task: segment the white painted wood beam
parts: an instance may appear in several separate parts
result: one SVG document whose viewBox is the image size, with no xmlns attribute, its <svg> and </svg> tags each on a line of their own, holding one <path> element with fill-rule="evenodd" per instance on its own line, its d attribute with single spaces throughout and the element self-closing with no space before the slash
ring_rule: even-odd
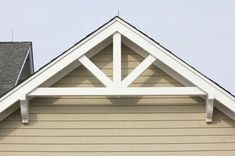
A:
<svg viewBox="0 0 235 156">
<path fill-rule="evenodd" d="M 102 72 L 99 68 L 84 55 L 78 59 L 91 73 L 107 87 L 110 86 L 112 86 L 113 82 Z"/>
<path fill-rule="evenodd" d="M 139 88 L 135 87 L 125 88 L 111 88 L 113 87 L 107 88 L 103 87 L 89 88 L 81 88 L 75 87 L 77 88 L 70 88 L 62 87 L 64 88 L 54 87 L 55 88 L 49 87 L 51 88 L 38 88 L 27 95 L 30 96 L 200 96 L 205 95 L 203 96 L 207 95 L 197 87 L 143 87 Z"/>
<path fill-rule="evenodd" d="M 117 32 L 113 35 L 113 81 L 115 85 L 120 85 L 121 81 L 121 34 Z"/>
<path fill-rule="evenodd" d="M 29 105 L 28 98 L 26 96 L 22 96 L 20 99 L 20 107 L 21 113 L 22 123 L 27 124 L 29 121 Z"/>
<path fill-rule="evenodd" d="M 157 59 L 155 58 L 151 55 L 150 55 L 146 58 L 145 59 L 145 60 L 140 63 L 121 83 L 122 87 L 128 87 L 134 80 L 138 78 L 141 74 L 142 73 Z"/>
<path fill-rule="evenodd" d="M 213 121 L 213 117 L 214 103 L 214 98 L 215 100 L 214 94 L 210 93 L 208 93 L 206 101 L 206 119 L 207 123 L 211 123 Z"/>
</svg>

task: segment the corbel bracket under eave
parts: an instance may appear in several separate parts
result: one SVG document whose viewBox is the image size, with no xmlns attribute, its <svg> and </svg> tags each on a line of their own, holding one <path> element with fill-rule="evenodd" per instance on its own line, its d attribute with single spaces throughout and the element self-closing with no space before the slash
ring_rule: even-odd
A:
<svg viewBox="0 0 235 156">
<path fill-rule="evenodd" d="M 29 105 L 28 98 L 26 96 L 22 96 L 20 99 L 20 107 L 21 113 L 22 123 L 25 124 L 29 123 Z"/>
<path fill-rule="evenodd" d="M 209 93 L 207 94 L 206 105 L 206 121 L 207 123 L 211 123 L 213 120 L 213 116 L 214 104 L 214 100 L 215 98 L 213 93 Z"/>
</svg>

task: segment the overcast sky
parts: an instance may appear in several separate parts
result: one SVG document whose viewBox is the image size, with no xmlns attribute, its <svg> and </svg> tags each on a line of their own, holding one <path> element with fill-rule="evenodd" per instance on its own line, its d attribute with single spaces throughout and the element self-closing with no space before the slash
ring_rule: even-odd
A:
<svg viewBox="0 0 235 156">
<path fill-rule="evenodd" d="M 117 14 L 118 10 L 121 17 L 160 43 L 181 58 L 212 79 L 217 82 L 235 95 L 235 0 L 115 0 L 42 0 L 0 0 L 0 41 L 11 41 L 11 36 L 12 28 L 14 31 L 14 41 L 33 41 L 34 62 L 36 70 L 73 45 L 94 30 L 106 22 Z"/>
</svg>

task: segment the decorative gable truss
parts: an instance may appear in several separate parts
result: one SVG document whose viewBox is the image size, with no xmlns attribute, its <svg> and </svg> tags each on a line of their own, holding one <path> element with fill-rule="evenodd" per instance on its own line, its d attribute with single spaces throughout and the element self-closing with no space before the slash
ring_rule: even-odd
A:
<svg viewBox="0 0 235 156">
<path fill-rule="evenodd" d="M 0 99 L 0 112 L 3 112 L 7 108 L 19 100 L 21 109 L 22 121 L 24 124 L 29 122 L 29 98 L 40 96 L 77 96 L 81 95 L 86 96 L 167 96 L 200 96 L 204 98 L 206 102 L 206 122 L 212 122 L 214 103 L 215 99 L 233 112 L 235 112 L 235 102 L 233 97 L 217 86 L 212 82 L 167 51 L 158 44 L 154 42 L 127 23 L 118 17 L 117 16 L 90 36 L 43 68 L 42 70 L 35 74 L 26 81 Z M 142 74 L 151 64 L 156 65 L 186 86 L 184 87 L 130 87 L 128 86 Z M 84 87 L 58 87 L 54 88 L 48 86 L 81 64 L 86 67 L 105 87 L 86 88 Z M 113 81 L 95 65 L 89 58 L 111 43 L 113 43 Z M 122 79 L 121 68 L 121 44 L 124 44 L 145 58 L 129 75 Z M 54 80 L 51 82 L 50 78 Z"/>
</svg>

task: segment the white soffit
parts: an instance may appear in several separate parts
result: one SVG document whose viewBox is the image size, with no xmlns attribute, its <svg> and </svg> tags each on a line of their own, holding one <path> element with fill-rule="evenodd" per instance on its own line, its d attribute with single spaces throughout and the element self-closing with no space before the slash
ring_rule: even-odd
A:
<svg viewBox="0 0 235 156">
<path fill-rule="evenodd" d="M 37 88 L 46 81 L 53 76 L 71 64 L 75 61 L 79 59 L 90 50 L 97 45 L 103 41 L 117 32 L 130 40 L 134 43 L 142 48 L 152 56 L 159 60 L 179 74 L 191 82 L 196 86 L 208 94 L 213 94 L 216 99 L 226 107 L 230 110 L 235 113 L 235 98 L 217 85 L 213 82 L 201 74 L 181 60 L 168 51 L 164 48 L 155 42 L 126 22 L 119 17 L 115 17 L 107 23 L 98 29 L 90 35 L 48 64 L 25 81 L 16 87 L 0 98 L 0 113 L 12 105 Z M 108 83 L 108 81 L 104 80 L 104 83 Z M 127 80 L 127 85 L 129 82 Z M 118 75 L 117 78 L 118 81 Z"/>
</svg>

